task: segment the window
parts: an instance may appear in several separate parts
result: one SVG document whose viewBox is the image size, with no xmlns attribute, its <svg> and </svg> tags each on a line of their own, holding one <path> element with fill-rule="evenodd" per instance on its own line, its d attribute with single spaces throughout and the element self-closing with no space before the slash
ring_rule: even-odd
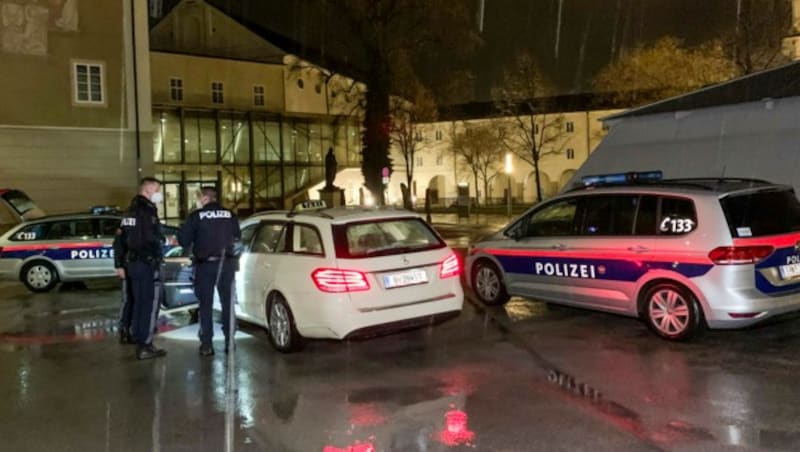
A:
<svg viewBox="0 0 800 452">
<path fill-rule="evenodd" d="M 566 131 L 567 133 L 571 133 L 574 132 L 574 122 L 570 121 L 567 121 L 565 125 Z"/>
<path fill-rule="evenodd" d="M 690 199 L 662 197 L 660 201 L 660 214 L 657 221 L 658 233 L 662 235 L 681 235 L 690 232 L 696 228 L 697 219 L 693 202 Z"/>
<path fill-rule="evenodd" d="M 734 237 L 755 237 L 769 235 L 784 234 L 800 230 L 800 203 L 791 190 L 783 190 L 779 191 L 766 191 L 726 197 L 720 201 L 729 226 Z"/>
<path fill-rule="evenodd" d="M 441 141 L 443 138 L 443 132 L 440 130 L 436 130 L 435 134 L 435 138 L 437 141 Z"/>
<path fill-rule="evenodd" d="M 640 199 L 639 195 L 618 195 L 616 196 L 595 196 L 585 197 L 581 203 L 581 209 L 583 216 L 580 232 L 581 235 L 602 236 L 613 236 L 632 235 L 634 228 L 634 223 Z"/>
<path fill-rule="evenodd" d="M 572 160 L 575 159 L 575 153 L 574 149 L 570 148 L 569 147 L 566 151 L 566 156 L 568 160 Z"/>
<path fill-rule="evenodd" d="M 556 202 L 549 204 L 518 221 L 508 232 L 511 235 L 518 235 L 524 237 L 557 236 L 565 236 L 575 234 L 575 220 L 578 202 L 576 198 Z"/>
<path fill-rule="evenodd" d="M 254 106 L 260 107 L 265 105 L 265 89 L 263 85 L 255 85 L 253 88 L 253 100 Z"/>
<path fill-rule="evenodd" d="M 264 223 L 258 230 L 258 232 L 252 246 L 252 252 L 259 253 L 273 253 L 279 250 L 278 246 L 284 229 L 284 225 L 280 223 Z M 251 238 L 255 231 L 254 227 L 252 231 L 248 231 Z M 245 236 L 243 231 L 242 239 L 245 244 L 249 242 L 245 240 Z"/>
<path fill-rule="evenodd" d="M 372 256 L 387 256 L 440 248 L 445 246 L 422 220 L 414 218 L 401 219 L 355 223 L 342 226 L 336 226 L 334 232 L 337 245 L 337 253 L 339 258 L 354 258 Z"/>
<path fill-rule="evenodd" d="M 422 131 L 416 131 L 415 133 L 415 137 L 416 141 L 420 142 L 424 140 L 424 135 Z"/>
<path fill-rule="evenodd" d="M 11 237 L 10 236 L 10 240 L 15 241 L 30 241 L 41 240 L 43 239 L 50 224 L 51 223 L 37 223 L 29 226 L 22 229 Z"/>
<path fill-rule="evenodd" d="M 293 237 L 293 250 L 295 253 L 313 255 L 324 256 L 324 252 L 321 238 L 318 232 L 313 226 L 297 224 L 294 226 Z"/>
<path fill-rule="evenodd" d="M 643 196 L 640 201 L 635 223 L 634 235 L 657 235 L 657 220 L 659 199 L 655 196 Z"/>
<path fill-rule="evenodd" d="M 424 162 L 423 159 L 423 157 L 419 156 L 415 158 L 415 166 L 420 167 L 422 167 Z"/>
<path fill-rule="evenodd" d="M 60 221 L 52 223 L 44 238 L 46 240 L 80 239 L 87 238 L 94 235 L 91 219 L 84 219 L 86 220 Z"/>
<path fill-rule="evenodd" d="M 297 82 L 297 86 L 299 89 L 303 89 L 304 87 L 304 83 L 303 79 L 298 79 Z"/>
<path fill-rule="evenodd" d="M 250 246 L 256 231 L 258 224 L 251 224 L 241 229 L 241 239 L 237 245 L 239 249 L 237 251 L 245 252 L 250 251 Z"/>
<path fill-rule="evenodd" d="M 224 104 L 224 86 L 222 82 L 212 82 L 212 103 L 217 104 Z"/>
<path fill-rule="evenodd" d="M 438 166 L 442 166 L 443 164 L 444 159 L 443 155 L 439 154 L 436 158 L 436 165 Z"/>
<path fill-rule="evenodd" d="M 99 236 L 103 238 L 112 238 L 116 236 L 116 233 L 120 226 L 120 218 L 103 218 L 99 220 Z"/>
<path fill-rule="evenodd" d="M 183 101 L 183 80 L 180 78 L 170 78 L 170 99 L 175 102 L 179 102 Z"/>
<path fill-rule="evenodd" d="M 74 94 L 74 102 L 77 104 L 105 105 L 104 84 L 104 63 L 91 63 L 77 62 L 73 64 Z"/>
</svg>

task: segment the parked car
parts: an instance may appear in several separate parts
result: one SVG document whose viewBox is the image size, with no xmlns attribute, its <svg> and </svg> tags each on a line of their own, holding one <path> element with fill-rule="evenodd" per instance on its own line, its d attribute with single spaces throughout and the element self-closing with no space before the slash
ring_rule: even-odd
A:
<svg viewBox="0 0 800 452">
<path fill-rule="evenodd" d="M 354 335 L 429 322 L 432 317 L 446 316 L 462 311 L 463 294 L 459 279 L 461 266 L 458 258 L 431 227 L 417 215 L 407 211 L 354 208 L 325 208 L 321 205 L 305 202 L 306 211 L 278 212 L 258 214 L 242 222 L 243 251 L 235 283 L 238 295 L 237 317 L 265 327 L 276 350 L 287 352 L 298 349 L 306 338 L 342 339 Z"/>
<path fill-rule="evenodd" d="M 783 313 L 800 310 L 800 204 L 791 187 L 747 179 L 700 179 L 660 180 L 660 173 L 634 173 L 584 178 L 585 187 L 573 190 L 534 207 L 500 231 L 470 248 L 467 261 L 468 283 L 481 301 L 492 306 L 505 303 L 511 295 L 638 317 L 658 335 L 669 340 L 686 340 L 704 328 L 740 328 Z"/>
</svg>

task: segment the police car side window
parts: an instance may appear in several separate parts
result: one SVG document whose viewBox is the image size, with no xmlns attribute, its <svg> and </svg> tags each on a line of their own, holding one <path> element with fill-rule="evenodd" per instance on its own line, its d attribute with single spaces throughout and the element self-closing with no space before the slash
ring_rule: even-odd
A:
<svg viewBox="0 0 800 452">
<path fill-rule="evenodd" d="M 681 235 L 689 233 L 696 229 L 697 223 L 697 218 L 694 204 L 691 200 L 683 198 L 663 197 L 661 199 L 657 228 L 660 235 Z"/>
<path fill-rule="evenodd" d="M 114 219 L 108 218 L 104 218 L 99 220 L 99 235 L 104 238 L 113 238 L 116 234 L 116 232 L 120 225 L 120 219 L 116 218 Z"/>
<path fill-rule="evenodd" d="M 604 236 L 624 236 L 633 234 L 634 224 L 639 199 L 639 195 L 600 195 L 584 197 L 582 206 L 583 218 L 580 231 L 581 235 Z"/>
<path fill-rule="evenodd" d="M 48 228 L 48 223 L 41 223 L 37 224 L 31 225 L 22 229 L 11 237 L 10 240 L 15 241 L 29 241 L 42 240 L 45 236 L 45 234 Z"/>
<path fill-rule="evenodd" d="M 553 203 L 537 211 L 533 212 L 527 224 L 527 229 L 523 235 L 527 237 L 556 236 L 562 236 L 573 235 L 575 232 L 575 221 L 578 203 L 578 198 L 573 198 Z"/>
<path fill-rule="evenodd" d="M 52 224 L 47 233 L 45 239 L 50 240 L 79 239 L 86 238 L 94 236 L 94 229 L 91 220 L 86 219 L 84 220 L 59 221 Z"/>
</svg>

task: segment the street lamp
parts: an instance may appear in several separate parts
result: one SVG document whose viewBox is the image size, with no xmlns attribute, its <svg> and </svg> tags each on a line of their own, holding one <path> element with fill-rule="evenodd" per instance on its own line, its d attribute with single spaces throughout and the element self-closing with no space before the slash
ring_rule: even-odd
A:
<svg viewBox="0 0 800 452">
<path fill-rule="evenodd" d="M 511 181 L 511 174 L 513 170 L 512 161 L 512 157 L 510 153 L 506 153 L 505 158 L 505 171 L 507 178 L 507 214 L 510 218 L 512 214 L 512 204 Z"/>
</svg>

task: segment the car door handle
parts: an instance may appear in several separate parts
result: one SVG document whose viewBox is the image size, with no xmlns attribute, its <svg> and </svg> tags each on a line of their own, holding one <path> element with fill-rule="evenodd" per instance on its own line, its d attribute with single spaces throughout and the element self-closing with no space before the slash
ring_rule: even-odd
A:
<svg viewBox="0 0 800 452">
<path fill-rule="evenodd" d="M 632 246 L 627 249 L 632 252 L 641 253 L 649 251 L 649 249 L 647 247 L 639 245 L 635 246 Z"/>
<path fill-rule="evenodd" d="M 554 244 L 552 248 L 556 250 L 566 250 L 567 248 L 568 247 L 564 244 Z"/>
</svg>

